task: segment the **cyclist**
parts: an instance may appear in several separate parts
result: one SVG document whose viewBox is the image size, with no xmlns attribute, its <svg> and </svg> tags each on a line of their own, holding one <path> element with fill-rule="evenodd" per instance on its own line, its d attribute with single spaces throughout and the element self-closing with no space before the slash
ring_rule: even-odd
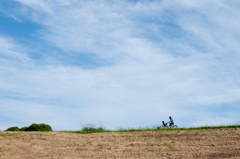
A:
<svg viewBox="0 0 240 159">
<path fill-rule="evenodd" d="M 170 127 L 174 125 L 174 122 L 171 116 L 169 116 L 170 122 L 169 120 L 170 126 L 169 124 Z"/>
<path fill-rule="evenodd" d="M 158 130 L 160 128 L 165 128 L 167 124 L 168 123 L 164 123 L 164 121 L 162 121 L 162 124 L 159 128 L 158 126 Z"/>
</svg>

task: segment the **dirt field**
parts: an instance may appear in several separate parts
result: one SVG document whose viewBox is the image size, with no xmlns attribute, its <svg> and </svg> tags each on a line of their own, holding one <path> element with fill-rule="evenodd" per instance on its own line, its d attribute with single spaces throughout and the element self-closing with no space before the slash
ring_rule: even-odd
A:
<svg viewBox="0 0 240 159">
<path fill-rule="evenodd" d="M 240 129 L 230 129 L 228 130 L 222 129 L 216 130 L 205 130 L 183 131 L 160 131 L 156 132 L 112 133 L 80 134 L 53 132 L 0 132 L 0 158 L 12 159 L 23 158 L 46 158 L 48 159 L 53 158 L 57 159 L 64 158 L 130 158 L 219 158 L 240 158 Z"/>
</svg>

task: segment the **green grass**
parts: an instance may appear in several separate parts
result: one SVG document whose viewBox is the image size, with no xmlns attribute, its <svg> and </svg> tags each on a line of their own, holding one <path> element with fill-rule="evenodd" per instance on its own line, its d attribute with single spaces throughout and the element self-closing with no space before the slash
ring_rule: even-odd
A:
<svg viewBox="0 0 240 159">
<path fill-rule="evenodd" d="M 95 133 L 108 132 L 112 132 L 110 131 L 105 129 L 105 127 L 101 124 L 98 126 L 91 124 L 84 124 L 86 125 L 82 125 L 82 129 L 78 131 L 62 131 L 60 132 L 73 133 L 79 133 L 84 134 Z"/>
<path fill-rule="evenodd" d="M 187 128 L 190 130 L 201 130 L 216 129 L 227 129 L 240 128 L 240 125 L 227 125 L 225 126 L 209 126 L 197 127 L 193 127 Z"/>
<path fill-rule="evenodd" d="M 197 127 L 183 128 L 167 129 L 168 128 L 162 129 L 158 129 L 154 127 L 152 128 L 147 128 L 149 127 L 143 128 L 120 128 L 117 130 L 107 130 L 103 127 L 102 126 L 98 127 L 91 125 L 87 125 L 87 127 L 83 127 L 80 131 L 61 131 L 59 132 L 72 133 L 77 133 L 84 134 L 95 133 L 112 132 L 117 132 L 121 133 L 126 132 L 138 132 L 155 131 L 177 131 L 182 130 L 186 131 L 197 130 L 202 130 L 219 129 L 235 129 L 240 128 L 240 125 L 235 125 L 217 126 L 209 126 Z"/>
</svg>

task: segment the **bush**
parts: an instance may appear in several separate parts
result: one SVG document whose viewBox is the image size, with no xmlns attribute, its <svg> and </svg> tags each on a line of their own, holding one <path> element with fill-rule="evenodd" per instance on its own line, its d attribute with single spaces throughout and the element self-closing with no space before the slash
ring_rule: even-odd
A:
<svg viewBox="0 0 240 159">
<path fill-rule="evenodd" d="M 33 124 L 28 127 L 23 127 L 20 129 L 17 127 L 11 127 L 4 131 L 52 131 L 52 130 L 51 126 L 50 126 L 46 124 L 42 124 L 44 123 L 40 124 Z"/>
<path fill-rule="evenodd" d="M 11 127 L 5 130 L 6 131 L 19 131 L 21 130 L 17 127 Z"/>
<path fill-rule="evenodd" d="M 34 124 L 30 125 L 27 129 L 26 127 L 25 131 L 52 131 L 52 130 L 51 126 L 50 126 L 46 124 Z"/>
<path fill-rule="evenodd" d="M 27 127 L 23 127 L 19 130 L 21 131 L 25 131 L 29 128 Z"/>
</svg>

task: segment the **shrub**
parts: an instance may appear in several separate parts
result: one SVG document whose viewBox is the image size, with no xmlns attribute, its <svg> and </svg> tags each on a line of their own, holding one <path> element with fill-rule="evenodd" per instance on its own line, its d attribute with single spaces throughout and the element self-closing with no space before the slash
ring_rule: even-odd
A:
<svg viewBox="0 0 240 159">
<path fill-rule="evenodd" d="M 51 126 L 50 126 L 46 124 L 42 124 L 44 123 L 40 124 L 33 124 L 29 126 L 29 127 L 24 130 L 25 131 L 52 131 L 52 130 Z"/>
<path fill-rule="evenodd" d="M 27 127 L 23 127 L 19 130 L 21 131 L 25 131 L 29 128 Z"/>
<path fill-rule="evenodd" d="M 19 131 L 21 130 L 17 127 L 11 127 L 5 130 L 6 131 Z"/>
</svg>

